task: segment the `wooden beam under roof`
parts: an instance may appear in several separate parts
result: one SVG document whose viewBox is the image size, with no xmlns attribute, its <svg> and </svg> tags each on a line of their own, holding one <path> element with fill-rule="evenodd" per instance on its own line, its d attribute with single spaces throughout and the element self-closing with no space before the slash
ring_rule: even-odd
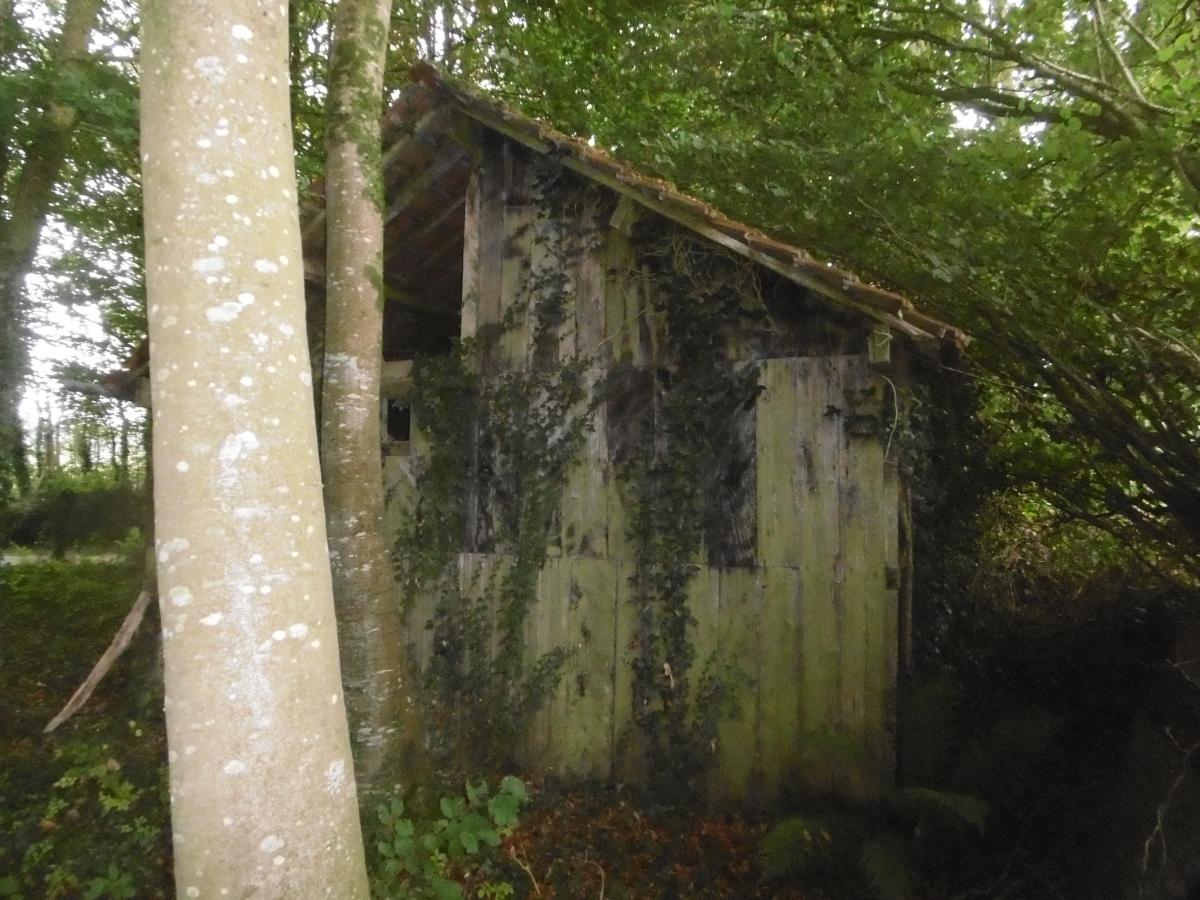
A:
<svg viewBox="0 0 1200 900">
<path fill-rule="evenodd" d="M 418 175 L 407 182 L 397 195 L 390 199 L 384 217 L 385 226 L 404 212 L 410 205 L 427 191 L 435 188 L 444 176 L 454 168 L 467 161 L 467 155 L 456 147 L 452 150 L 444 150 L 443 155 Z"/>
<path fill-rule="evenodd" d="M 448 220 L 461 211 L 465 203 L 465 189 L 463 195 L 448 203 L 432 218 L 420 226 L 418 230 L 404 235 L 406 241 L 409 245 L 418 244 L 440 229 Z M 394 245 L 389 250 L 385 234 L 385 260 L 394 258 L 401 250 Z"/>
</svg>

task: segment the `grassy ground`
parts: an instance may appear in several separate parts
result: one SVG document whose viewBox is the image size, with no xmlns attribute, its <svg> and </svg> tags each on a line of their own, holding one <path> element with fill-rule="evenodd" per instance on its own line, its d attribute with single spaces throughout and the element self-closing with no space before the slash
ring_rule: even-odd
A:
<svg viewBox="0 0 1200 900">
<path fill-rule="evenodd" d="M 81 712 L 48 737 L 41 730 L 77 687 L 107 645 L 138 593 L 140 578 L 137 568 L 117 562 L 42 562 L 0 567 L 0 778 L 0 897 L 170 897 L 170 852 L 165 777 L 166 754 L 153 613 L 125 655 Z"/>
<path fill-rule="evenodd" d="M 134 642 L 82 711 L 49 737 L 41 731 L 76 688 L 107 645 L 139 590 L 138 568 L 116 561 L 26 561 L 0 567 L 0 850 L 0 898 L 151 898 L 172 896 L 162 691 L 156 638 L 157 616 L 153 607 Z M 511 893 L 489 895 L 481 878 L 464 878 L 466 896 L 667 900 L 671 898 L 766 898 L 823 900 L 827 893 L 766 884 L 759 875 L 757 853 L 767 826 L 744 818 L 655 808 L 628 794 L 601 788 L 566 791 L 540 785 L 516 828 L 494 852 L 486 867 L 491 883 L 511 885 Z"/>
</svg>

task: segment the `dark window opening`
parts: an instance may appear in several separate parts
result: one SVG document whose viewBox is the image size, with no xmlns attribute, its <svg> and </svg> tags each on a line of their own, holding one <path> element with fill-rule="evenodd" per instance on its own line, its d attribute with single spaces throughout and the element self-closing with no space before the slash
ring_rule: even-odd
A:
<svg viewBox="0 0 1200 900">
<path fill-rule="evenodd" d="M 411 436 L 411 410 L 407 403 L 398 400 L 387 399 L 387 407 L 386 424 L 387 434 L 390 440 L 408 442 Z"/>
</svg>

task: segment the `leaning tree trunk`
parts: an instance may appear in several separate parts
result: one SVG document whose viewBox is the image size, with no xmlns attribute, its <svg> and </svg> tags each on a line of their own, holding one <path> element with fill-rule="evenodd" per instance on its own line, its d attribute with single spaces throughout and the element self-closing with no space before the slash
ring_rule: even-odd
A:
<svg viewBox="0 0 1200 900">
<path fill-rule="evenodd" d="M 322 463 L 334 585 L 342 642 L 342 661 L 361 789 L 374 792 L 397 774 L 405 782 L 420 751 L 418 716 L 411 694 L 403 689 L 404 666 L 400 608 L 383 535 L 383 505 L 379 407 L 382 329 L 382 181 L 379 125 L 390 0 L 343 0 L 334 10 L 325 196 L 327 212 L 326 311 L 321 426 Z"/>
<path fill-rule="evenodd" d="M 78 117 L 78 111 L 61 97 L 51 96 L 35 120 L 32 138 L 21 150 L 22 165 L 5 200 L 7 216 L 0 216 L 0 321 L 5 324 L 0 330 L 0 490 L 14 483 L 22 490 L 29 484 L 24 439 L 18 408 L 28 361 L 24 341 L 24 281 L 33 264 L 41 232 Z M 48 65 L 62 83 L 84 64 L 89 39 L 103 0 L 69 0 L 64 11 L 64 24 Z M 9 134 L 10 122 L 0 123 L 0 169 L 5 175 L 13 157 Z M 0 9 L 6 45 L 14 28 L 11 3 Z"/>
<path fill-rule="evenodd" d="M 163 633 L 176 883 L 179 897 L 365 898 L 368 892 L 338 657 L 307 356 L 297 200 L 288 107 L 286 4 L 273 0 L 144 0 L 142 22 L 142 148 L 151 362 L 157 558 Z"/>
</svg>

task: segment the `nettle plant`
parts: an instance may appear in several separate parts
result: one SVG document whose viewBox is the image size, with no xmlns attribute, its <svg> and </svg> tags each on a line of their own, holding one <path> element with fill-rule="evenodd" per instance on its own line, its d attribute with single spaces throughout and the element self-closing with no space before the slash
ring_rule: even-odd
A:
<svg viewBox="0 0 1200 900">
<path fill-rule="evenodd" d="M 497 870 L 494 852 L 504 838 L 515 829 L 520 809 L 530 798 L 524 783 L 514 776 L 505 776 L 492 794 L 486 782 L 466 783 L 463 795 L 441 797 L 437 815 L 430 818 L 418 818 L 407 811 L 403 800 L 397 797 L 376 809 L 382 833 L 376 845 L 380 860 L 374 886 L 375 896 L 391 898 L 432 898 L 436 900 L 462 900 L 467 896 L 462 885 L 468 880 L 475 884 L 475 896 L 493 898 L 512 897 L 512 884 L 490 880 Z"/>
</svg>

